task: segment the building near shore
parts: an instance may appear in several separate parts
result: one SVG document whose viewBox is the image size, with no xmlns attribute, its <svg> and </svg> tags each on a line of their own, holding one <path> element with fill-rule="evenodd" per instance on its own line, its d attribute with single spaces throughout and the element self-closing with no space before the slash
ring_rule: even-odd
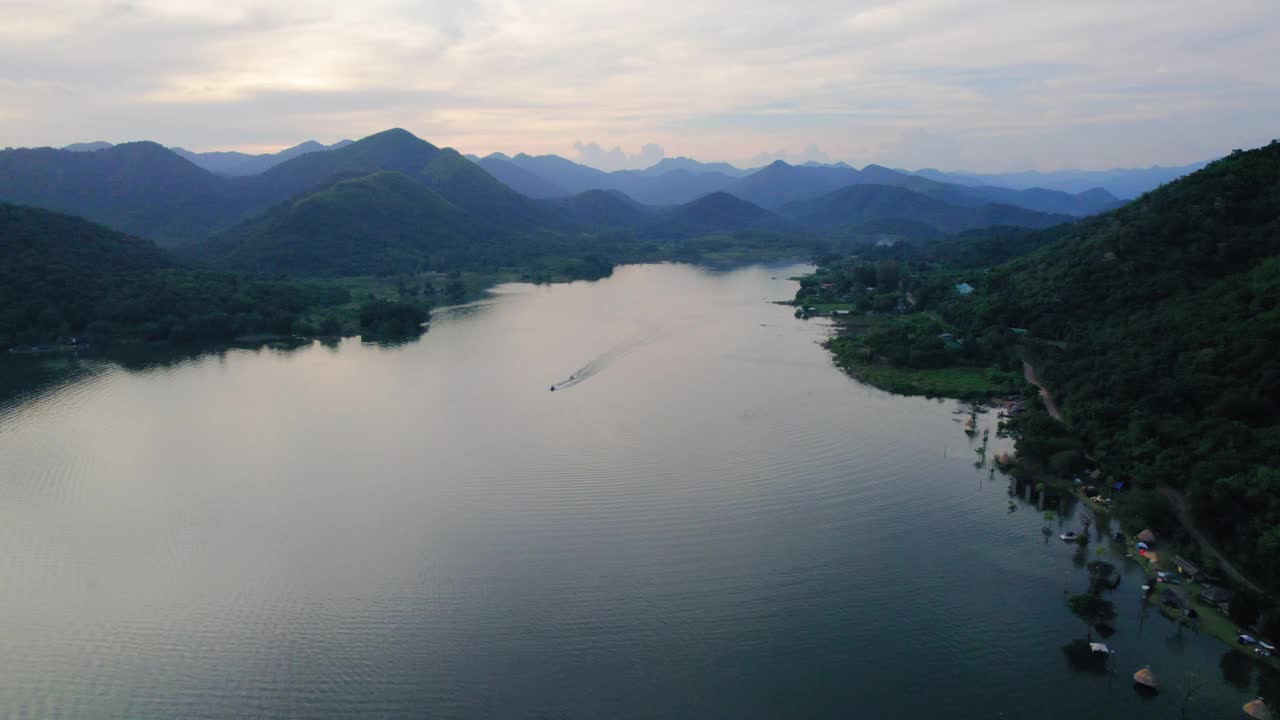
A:
<svg viewBox="0 0 1280 720">
<path fill-rule="evenodd" d="M 1174 564 L 1179 573 L 1188 578 L 1194 580 L 1199 579 L 1203 577 L 1203 573 L 1198 566 L 1187 560 L 1181 556 L 1174 556 Z"/>
</svg>

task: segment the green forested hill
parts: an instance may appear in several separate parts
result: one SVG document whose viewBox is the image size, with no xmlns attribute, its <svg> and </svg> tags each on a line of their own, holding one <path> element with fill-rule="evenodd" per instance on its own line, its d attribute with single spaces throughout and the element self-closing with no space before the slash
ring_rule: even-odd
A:
<svg viewBox="0 0 1280 720">
<path fill-rule="evenodd" d="M 1165 484 L 1187 491 L 1199 522 L 1258 576 L 1280 585 L 1280 142 L 1263 148 L 1235 153 L 1098 220 L 1080 223 L 1064 233 L 1067 237 L 1031 255 L 992 270 L 976 297 L 978 326 L 1029 328 L 1033 336 L 1064 342 L 1062 352 L 1041 351 L 1041 372 L 1059 397 L 1070 428 L 1111 472 L 1142 487 Z"/>
<path fill-rule="evenodd" d="M 715 192 L 688 203 L 661 211 L 645 228 L 646 232 L 660 236 L 682 236 L 746 230 L 783 231 L 798 231 L 800 227 L 772 212 L 725 192 Z"/>
<path fill-rule="evenodd" d="M 93 152 L 76 152 L 47 148 L 0 151 L 0 200 L 73 214 L 148 239 L 166 248 L 201 240 L 280 203 L 342 180 L 383 171 L 399 172 L 422 184 L 489 224 L 526 228 L 555 227 L 559 220 L 451 149 L 441 149 L 402 130 L 389 130 L 333 150 L 303 154 L 251 177 L 226 177 L 206 171 L 158 144 L 148 142 L 123 144 Z"/>
<path fill-rule="evenodd" d="M 538 226 L 554 222 L 529 199 L 512 190 L 452 149 L 441 149 L 400 128 L 378 133 L 336 150 L 305 155 L 276 166 L 255 179 L 257 195 L 277 203 L 344 178 L 363 176 L 382 171 L 397 172 L 426 186 L 460 208 L 481 218 L 489 225 L 519 225 Z"/>
<path fill-rule="evenodd" d="M 153 244 L 77 218 L 42 210 L 0 203 L 0 347 L 45 343 L 67 336 L 87 336 L 93 340 L 223 340 L 246 334 L 263 332 L 286 333 L 293 331 L 305 313 L 315 308 L 347 302 L 345 290 L 302 283 L 263 282 L 221 273 L 193 270 L 182 266 Z"/>
<path fill-rule="evenodd" d="M 543 201 L 552 211 L 561 215 L 567 223 L 585 230 L 606 230 L 622 228 L 635 228 L 651 220 L 654 213 L 653 208 L 642 205 L 619 191 L 601 190 L 592 190 L 570 197 L 550 199 Z"/>
<path fill-rule="evenodd" d="M 284 203 L 205 242 L 183 248 L 184 252 L 229 269 L 261 273 L 293 273 L 305 275 L 370 275 L 464 266 L 484 252 L 486 234 L 476 228 L 467 214 L 434 191 L 398 172 L 383 172 L 339 182 L 327 188 Z"/>
</svg>

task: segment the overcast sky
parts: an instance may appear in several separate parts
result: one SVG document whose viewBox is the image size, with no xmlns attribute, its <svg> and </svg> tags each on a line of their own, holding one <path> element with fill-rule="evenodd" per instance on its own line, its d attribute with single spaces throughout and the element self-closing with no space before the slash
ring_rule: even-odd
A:
<svg viewBox="0 0 1280 720">
<path fill-rule="evenodd" d="M 390 0 L 267 2 L 248 0 L 148 0 L 115 3 L 60 0 L 0 0 L 0 145 L 61 145 L 76 141 L 148 139 L 192 149 L 272 150 L 309 139 L 331 142 L 397 126 L 465 152 L 556 153 L 609 168 L 646 165 L 665 155 L 756 164 L 778 158 L 980 170 L 1087 168 L 1187 163 L 1266 143 L 1280 132 L 1280 0 L 794 0 L 767 3 L 748 0 Z"/>
</svg>

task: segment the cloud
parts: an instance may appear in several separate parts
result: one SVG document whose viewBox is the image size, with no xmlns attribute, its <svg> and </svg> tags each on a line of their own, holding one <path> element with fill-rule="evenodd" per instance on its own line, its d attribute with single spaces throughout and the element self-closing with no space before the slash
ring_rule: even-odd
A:
<svg viewBox="0 0 1280 720">
<path fill-rule="evenodd" d="M 1270 0 L 1149 0 L 1010 3 L 1004 0 L 816 0 L 770 5 L 727 0 L 622 2 L 471 0 L 364 0 L 360 3 L 166 0 L 7 0 L 0 36 L 0 135 L 7 144 L 60 145 L 79 140 L 148 138 L 192 148 L 286 145 L 311 137 L 328 141 L 401 125 L 436 143 L 478 152 L 563 152 L 581 138 L 607 138 L 610 149 L 659 145 L 673 154 L 745 162 L 767 149 L 819 146 L 834 160 L 984 169 L 1170 163 L 1196 160 L 1270 140 L 1280 109 L 1280 76 L 1271 70 L 1280 41 L 1280 4 Z M 628 153 L 599 147 L 585 151 L 607 163 L 637 164 L 655 158 L 653 149 Z M 927 158 L 905 138 L 951 137 Z"/>
<path fill-rule="evenodd" d="M 914 170 L 930 167 L 936 169 L 956 169 L 970 166 L 975 159 L 960 141 L 950 135 L 921 128 L 912 128 L 903 132 L 897 137 L 886 143 L 874 153 L 878 156 L 895 158 L 898 167 Z M 939 167 L 935 164 L 943 160 L 949 163 L 945 168 Z"/>
<path fill-rule="evenodd" d="M 585 143 L 576 141 L 573 146 L 577 154 L 576 160 L 583 164 L 603 170 L 610 171 L 629 169 L 643 169 L 654 165 L 666 156 L 662 146 L 654 143 L 645 144 L 637 154 L 627 154 L 619 146 L 606 151 L 598 142 Z"/>
</svg>

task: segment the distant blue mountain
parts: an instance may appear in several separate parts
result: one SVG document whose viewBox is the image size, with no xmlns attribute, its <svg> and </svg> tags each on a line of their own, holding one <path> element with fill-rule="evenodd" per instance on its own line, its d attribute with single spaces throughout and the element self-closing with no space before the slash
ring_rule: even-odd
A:
<svg viewBox="0 0 1280 720">
<path fill-rule="evenodd" d="M 312 140 L 309 140 L 276 153 L 253 155 L 232 151 L 198 153 L 175 147 L 170 149 L 180 156 L 205 169 L 218 174 L 237 176 L 256 175 L 286 161 L 309 153 L 339 149 L 351 144 L 351 140 L 344 140 L 327 146 Z"/>
<path fill-rule="evenodd" d="M 65 146 L 60 149 L 74 152 L 93 152 L 113 147 L 112 143 L 104 141 L 94 141 L 96 142 L 75 143 Z"/>
<path fill-rule="evenodd" d="M 869 224 L 890 220 L 922 223 L 941 233 L 954 233 L 977 228 L 996 226 L 1012 226 L 1036 228 L 1048 227 L 1072 220 L 1071 216 L 1050 214 L 1019 207 L 992 203 L 979 206 L 962 206 L 901 187 L 869 183 L 848 186 L 817 197 L 790 203 L 778 209 L 779 214 L 805 226 L 827 230 L 864 228 Z"/>
<path fill-rule="evenodd" d="M 650 205 L 682 205 L 716 192 L 725 192 L 764 208 L 772 209 L 793 202 L 814 198 L 853 184 L 876 184 L 901 187 L 964 207 L 1003 204 L 1046 213 L 1085 216 L 1108 210 L 1120 204 L 1117 198 L 1106 191 L 1094 187 L 1081 194 L 1041 188 L 1022 189 L 971 182 L 948 182 L 872 164 L 858 170 L 843 162 L 794 165 L 779 160 L 761 169 L 745 170 L 723 163 L 703 163 L 690 158 L 669 158 L 643 170 L 606 172 L 554 155 L 533 156 L 522 154 L 511 157 L 495 154 L 476 161 L 496 177 L 523 194 L 537 198 L 574 195 L 593 190 L 616 190 L 639 202 Z"/>
<path fill-rule="evenodd" d="M 752 170 L 743 170 L 725 162 L 704 163 L 688 157 L 677 157 L 675 158 L 665 158 L 648 168 L 638 171 L 642 175 L 651 177 L 658 176 L 677 170 L 687 171 L 691 173 L 718 173 L 730 177 L 742 177 L 754 171 Z"/>
<path fill-rule="evenodd" d="M 334 150 L 350 145 L 353 141 L 343 140 L 328 146 L 309 140 L 279 152 L 255 155 L 233 151 L 193 152 L 180 147 L 167 148 L 200 168 L 222 175 L 242 176 L 259 174 L 283 162 L 311 152 Z M 68 144 L 60 149 L 73 152 L 95 152 L 116 147 L 112 143 L 103 141 Z"/>
<path fill-rule="evenodd" d="M 1160 186 L 1203 168 L 1208 162 L 1198 162 L 1187 165 L 1170 167 L 1154 166 L 1147 168 L 1123 168 L 1095 171 L 1070 170 L 1047 172 L 1032 171 L 1001 173 L 944 172 L 930 168 L 918 170 L 912 174 L 938 181 L 975 186 L 996 186 L 1017 189 L 1040 188 L 1071 193 L 1081 193 L 1098 188 L 1104 189 L 1118 198 L 1126 200 L 1135 198 Z"/>
<path fill-rule="evenodd" d="M 507 156 L 495 153 L 483 158 L 468 157 L 490 174 L 512 189 L 530 198 L 546 198 L 565 197 L 571 195 L 569 191 L 536 173 L 525 169 L 516 164 Z"/>
<path fill-rule="evenodd" d="M 734 178 L 713 169 L 718 164 L 704 164 L 694 161 L 682 162 L 679 158 L 667 165 L 671 170 L 654 174 L 653 169 L 606 172 L 576 163 L 556 155 L 533 156 L 520 154 L 510 159 L 513 164 L 572 194 L 577 194 L 592 190 L 618 190 L 640 203 L 654 205 L 674 205 L 687 203 L 710 193 L 722 190 L 734 182 Z"/>
<path fill-rule="evenodd" d="M 811 166 L 795 166 L 779 160 L 739 180 L 726 189 L 731 194 L 765 208 L 776 208 L 788 203 L 817 197 L 843 187 L 859 183 L 862 179 L 859 171 L 849 167 Z"/>
</svg>

